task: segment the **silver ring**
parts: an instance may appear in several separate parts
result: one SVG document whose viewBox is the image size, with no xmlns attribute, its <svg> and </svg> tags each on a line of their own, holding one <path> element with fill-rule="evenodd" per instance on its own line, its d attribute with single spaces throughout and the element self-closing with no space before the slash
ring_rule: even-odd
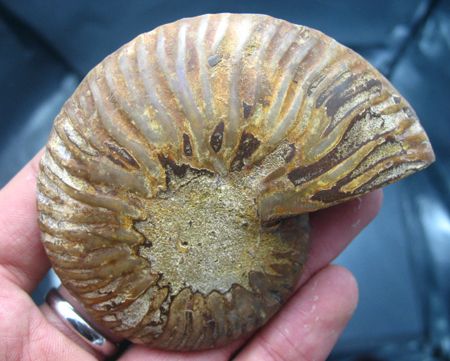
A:
<svg viewBox="0 0 450 361">
<path fill-rule="evenodd" d="M 70 328 L 95 350 L 106 356 L 111 356 L 116 352 L 117 347 L 114 343 L 110 341 L 94 328 L 76 312 L 73 306 L 61 296 L 57 289 L 53 288 L 47 293 L 46 302 L 50 307 L 63 321 Z"/>
</svg>

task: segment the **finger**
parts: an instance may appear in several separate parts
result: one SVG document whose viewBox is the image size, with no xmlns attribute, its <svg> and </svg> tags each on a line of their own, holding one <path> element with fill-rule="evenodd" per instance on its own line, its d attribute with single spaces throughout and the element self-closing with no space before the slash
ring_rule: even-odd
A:
<svg viewBox="0 0 450 361">
<path fill-rule="evenodd" d="M 303 271 L 300 283 L 301 285 L 316 272 L 327 265 L 335 259 L 347 246 L 375 217 L 380 210 L 383 198 L 382 190 L 376 190 L 363 196 L 347 202 L 325 209 L 315 212 L 310 215 L 311 229 L 311 246 L 307 262 Z"/>
<path fill-rule="evenodd" d="M 270 321 L 268 325 L 257 333 L 251 341 L 238 355 L 234 361 L 248 361 L 252 360 L 265 361 L 281 360 L 286 361 L 315 360 L 319 361 L 326 359 L 353 313 L 357 305 L 358 293 L 356 281 L 350 272 L 340 266 L 328 266 L 308 281 L 302 289 L 295 294 L 284 308 Z"/>
<path fill-rule="evenodd" d="M 89 353 L 80 348 L 79 346 L 57 330 L 44 316 L 36 306 L 30 296 L 30 295 L 6 278 L 0 278 L 0 360 L 45 360 L 72 361 L 78 360 L 89 361 L 93 361 L 96 359 Z"/>
<path fill-rule="evenodd" d="M 42 155 L 42 150 L 0 191 L 0 272 L 0 276 L 5 276 L 27 292 L 31 292 L 50 267 L 49 262 L 40 240 L 40 234 L 37 221 L 36 196 L 36 179 L 39 161 Z"/>
</svg>

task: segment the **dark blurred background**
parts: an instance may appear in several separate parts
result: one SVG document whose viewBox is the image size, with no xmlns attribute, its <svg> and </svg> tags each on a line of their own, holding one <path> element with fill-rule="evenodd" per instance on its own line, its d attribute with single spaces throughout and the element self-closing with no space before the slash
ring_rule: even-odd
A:
<svg viewBox="0 0 450 361">
<path fill-rule="evenodd" d="M 414 107 L 431 139 L 438 161 L 428 169 L 386 189 L 384 206 L 379 216 L 337 260 L 355 273 L 360 286 L 360 304 L 346 331 L 335 348 L 330 360 L 381 361 L 450 360 L 449 310 L 450 306 L 450 1 L 438 0 L 353 0 L 229 1 L 142 0 L 114 1 L 0 0 L 0 186 L 4 185 L 45 143 L 54 117 L 85 74 L 108 54 L 140 33 L 148 31 L 161 24 L 181 18 L 206 13 L 229 12 L 263 13 L 319 29 L 363 55 L 385 74 Z M 37 303 L 41 302 L 48 286 L 57 281 L 50 275 L 33 294 Z"/>
</svg>

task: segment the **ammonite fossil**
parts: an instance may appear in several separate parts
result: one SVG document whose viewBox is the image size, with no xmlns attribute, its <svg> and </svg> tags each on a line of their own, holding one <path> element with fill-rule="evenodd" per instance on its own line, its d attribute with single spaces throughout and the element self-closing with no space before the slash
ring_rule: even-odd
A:
<svg viewBox="0 0 450 361">
<path fill-rule="evenodd" d="M 57 116 L 41 165 L 38 180 L 39 220 L 44 246 L 64 286 L 77 298 L 96 321 L 116 334 L 153 347 L 177 350 L 203 349 L 225 344 L 262 326 L 280 307 L 291 292 L 306 259 L 309 233 L 307 213 L 356 197 L 428 166 L 434 159 L 432 148 L 412 108 L 382 75 L 357 54 L 318 31 L 262 15 L 222 14 L 183 19 L 139 36 L 103 60 L 85 78 Z"/>
</svg>

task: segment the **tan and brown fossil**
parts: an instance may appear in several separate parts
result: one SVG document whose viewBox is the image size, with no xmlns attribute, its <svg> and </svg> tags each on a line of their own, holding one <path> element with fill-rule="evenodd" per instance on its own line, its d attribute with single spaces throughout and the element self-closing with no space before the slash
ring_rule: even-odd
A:
<svg viewBox="0 0 450 361">
<path fill-rule="evenodd" d="M 133 341 L 164 349 L 189 350 L 219 346 L 247 334 L 264 324 L 289 296 L 306 259 L 309 238 L 308 213 L 358 196 L 427 167 L 434 159 L 432 148 L 412 108 L 382 75 L 357 54 L 318 31 L 262 15 L 217 14 L 184 19 L 141 35 L 103 60 L 85 78 L 57 116 L 41 165 L 38 180 L 38 209 L 43 244 L 61 281 L 99 324 Z"/>
</svg>

